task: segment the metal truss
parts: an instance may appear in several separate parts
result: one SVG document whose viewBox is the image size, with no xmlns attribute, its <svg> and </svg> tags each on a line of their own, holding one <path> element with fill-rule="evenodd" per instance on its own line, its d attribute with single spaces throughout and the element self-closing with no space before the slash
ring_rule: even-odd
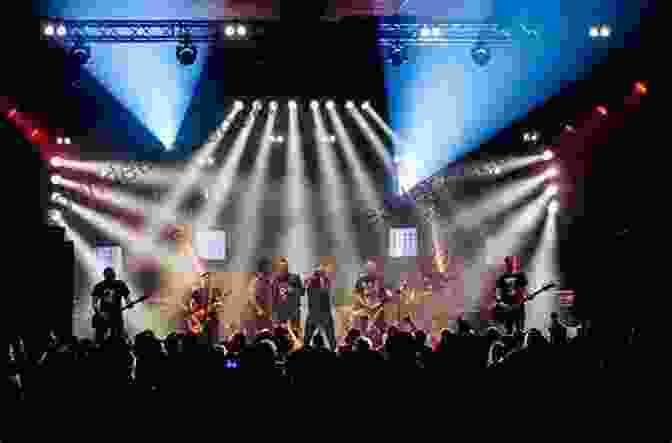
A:
<svg viewBox="0 0 672 443">
<path fill-rule="evenodd" d="M 42 36 L 47 25 L 51 25 L 56 29 L 50 38 L 69 44 L 80 42 L 103 43 L 155 43 L 180 42 L 187 34 L 193 43 L 214 43 L 224 40 L 243 40 L 248 39 L 259 33 L 259 29 L 252 24 L 229 20 L 225 21 L 197 20 L 63 20 L 54 19 L 42 21 Z M 226 32 L 227 26 L 235 26 L 240 24 L 246 27 L 246 35 L 242 37 L 235 34 L 229 37 Z M 65 31 L 59 33 L 59 28 Z"/>
<path fill-rule="evenodd" d="M 46 19 L 41 22 L 43 37 L 46 26 L 51 25 L 54 31 L 49 37 L 62 42 L 67 45 L 83 42 L 98 43 L 155 43 L 180 42 L 187 34 L 192 42 L 213 44 L 222 41 L 249 40 L 264 33 L 265 27 L 271 25 L 270 21 L 265 22 L 241 20 L 90 20 Z M 495 24 L 471 24 L 449 23 L 438 24 L 406 23 L 386 23 L 377 24 L 378 31 L 377 43 L 382 46 L 441 46 L 485 44 L 494 47 L 511 45 L 511 35 L 501 29 Z M 226 33 L 227 27 L 243 25 L 247 31 L 244 36 Z M 325 23 L 324 26 L 339 26 L 339 23 Z"/>
<path fill-rule="evenodd" d="M 512 45 L 511 35 L 503 30 L 497 24 L 461 24 L 457 23 L 433 24 L 383 23 L 378 26 L 378 43 L 382 46 L 446 46 L 483 44 L 493 47 L 507 47 Z"/>
</svg>

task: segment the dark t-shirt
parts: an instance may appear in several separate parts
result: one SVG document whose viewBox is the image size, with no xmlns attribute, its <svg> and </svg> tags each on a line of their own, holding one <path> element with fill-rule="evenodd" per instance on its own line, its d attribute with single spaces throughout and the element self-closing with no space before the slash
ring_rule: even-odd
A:
<svg viewBox="0 0 672 443">
<path fill-rule="evenodd" d="M 331 293 L 330 295 L 331 284 L 330 279 L 326 276 L 320 276 L 313 274 L 306 280 L 306 288 L 308 299 L 309 314 L 314 314 L 327 313 L 331 312 Z"/>
<path fill-rule="evenodd" d="M 109 281 L 105 280 L 97 284 L 94 288 L 92 296 L 96 300 L 100 300 L 100 306 L 101 311 L 114 313 L 116 312 L 120 312 L 122 307 L 122 298 L 126 299 L 130 294 L 130 290 L 124 282 L 120 280 Z"/>
<path fill-rule="evenodd" d="M 274 292 L 273 296 L 275 304 L 285 305 L 288 307 L 294 307 L 298 308 L 300 304 L 300 297 L 303 292 L 303 284 L 300 277 L 297 274 L 289 274 L 277 276 L 274 281 Z"/>
<path fill-rule="evenodd" d="M 523 273 L 506 273 L 497 279 L 497 287 L 499 290 L 499 295 L 501 302 L 508 304 L 518 304 L 522 302 L 523 290 L 527 287 L 528 283 L 527 276 Z"/>
</svg>

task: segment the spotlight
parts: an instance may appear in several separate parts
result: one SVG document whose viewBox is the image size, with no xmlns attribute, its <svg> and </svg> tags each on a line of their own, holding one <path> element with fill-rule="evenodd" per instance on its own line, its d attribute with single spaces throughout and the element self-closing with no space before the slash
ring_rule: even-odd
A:
<svg viewBox="0 0 672 443">
<path fill-rule="evenodd" d="M 346 104 L 346 109 L 354 109 L 355 106 L 353 101 L 347 101 Z"/>
<path fill-rule="evenodd" d="M 57 144 L 63 144 L 63 138 L 59 137 L 57 139 Z"/>
<path fill-rule="evenodd" d="M 240 24 L 237 28 L 237 34 L 242 37 L 246 35 L 247 34 L 247 30 L 245 26 L 241 25 Z"/>
<path fill-rule="evenodd" d="M 58 157 L 53 157 L 50 162 L 52 166 L 58 168 L 64 165 L 64 161 L 62 158 Z"/>
<path fill-rule="evenodd" d="M 435 27 L 432 29 L 432 33 L 433 37 L 439 37 L 441 34 L 441 29 L 439 27 Z"/>
<path fill-rule="evenodd" d="M 44 35 L 50 37 L 54 35 L 55 31 L 53 25 L 49 24 L 45 26 L 44 31 Z"/>
<path fill-rule="evenodd" d="M 284 137 L 281 135 L 276 137 L 276 142 L 279 143 L 283 143 L 284 141 Z"/>
<path fill-rule="evenodd" d="M 192 44 L 191 39 L 189 35 L 185 35 L 181 41 L 178 45 L 176 49 L 176 55 L 178 60 L 181 65 L 187 66 L 191 65 L 196 61 L 197 55 L 197 48 Z"/>
<path fill-rule="evenodd" d="M 31 133 L 31 137 L 37 137 L 39 135 L 39 131 L 38 129 L 34 129 Z"/>
<path fill-rule="evenodd" d="M 49 219 L 54 222 L 58 223 L 63 221 L 62 213 L 60 210 L 56 209 L 51 209 L 48 211 Z"/>
<path fill-rule="evenodd" d="M 528 132 L 523 133 L 523 140 L 526 142 L 530 142 L 534 143 L 540 140 L 540 133 L 537 131 L 532 131 Z"/>
<path fill-rule="evenodd" d="M 556 177 L 559 173 L 559 172 L 557 168 L 550 168 L 550 169 L 546 171 L 545 176 L 547 178 L 552 178 Z"/>
<path fill-rule="evenodd" d="M 318 101 L 314 100 L 312 100 L 311 103 L 311 109 L 316 110 L 318 109 L 319 105 Z"/>
<path fill-rule="evenodd" d="M 278 105 L 276 101 L 271 101 L 270 104 L 270 108 L 272 111 L 276 111 L 278 109 Z"/>
<path fill-rule="evenodd" d="M 53 193 L 51 197 L 51 200 L 55 203 L 63 205 L 65 205 L 67 204 L 67 200 L 64 196 L 59 193 Z"/>
<path fill-rule="evenodd" d="M 65 137 L 63 140 L 64 144 L 68 144 L 67 145 L 71 144 L 71 139 L 69 137 Z"/>
<path fill-rule="evenodd" d="M 236 100 L 234 105 L 236 109 L 243 109 L 244 107 L 244 105 L 242 101 L 240 100 Z"/>
<path fill-rule="evenodd" d="M 422 38 L 423 37 L 429 37 L 432 31 L 427 27 L 423 27 L 420 32 Z"/>
<path fill-rule="evenodd" d="M 361 109 L 368 110 L 370 107 L 370 102 L 368 101 L 364 101 L 366 102 L 363 102 L 361 106 L 363 108 Z"/>
<path fill-rule="evenodd" d="M 559 187 L 555 184 L 550 184 L 546 190 L 547 193 L 552 196 L 557 194 L 559 190 Z"/>
<path fill-rule="evenodd" d="M 607 38 L 610 37 L 611 33 L 611 28 L 608 26 L 604 25 L 600 27 L 599 32 L 599 36 L 603 38 Z"/>
<path fill-rule="evenodd" d="M 288 103 L 289 108 L 291 109 L 295 109 L 297 108 L 297 104 L 296 101 L 292 100 L 291 99 Z"/>
<path fill-rule="evenodd" d="M 641 82 L 636 82 L 635 85 L 635 90 L 638 94 L 645 95 L 648 91 L 648 90 L 645 83 Z"/>
<path fill-rule="evenodd" d="M 255 100 L 253 103 L 253 110 L 257 111 L 261 109 L 262 108 L 262 104 L 260 100 Z"/>
<path fill-rule="evenodd" d="M 596 111 L 603 116 L 605 116 L 606 117 L 608 113 L 607 108 L 604 106 L 598 106 L 597 108 L 596 106 Z"/>
<path fill-rule="evenodd" d="M 215 160 L 214 157 L 210 156 L 207 156 L 207 157 L 200 159 L 200 161 L 199 162 L 202 167 L 206 167 L 211 166 L 215 164 Z"/>
<path fill-rule="evenodd" d="M 548 208 L 549 213 L 554 214 L 555 214 L 558 212 L 559 208 L 559 203 L 557 200 L 553 200 L 549 203 Z"/>
<path fill-rule="evenodd" d="M 563 129 L 567 132 L 571 133 L 575 133 L 576 131 L 576 129 L 570 124 L 565 124 L 563 127 Z"/>
<path fill-rule="evenodd" d="M 595 38 L 599 37 L 600 33 L 600 31 L 599 27 L 595 26 L 591 26 L 589 30 L 589 35 L 591 38 Z"/>
<path fill-rule="evenodd" d="M 471 56 L 473 61 L 476 65 L 480 67 L 484 67 L 491 61 L 492 55 L 490 49 L 482 42 L 478 42 L 471 50 Z"/>
<path fill-rule="evenodd" d="M 236 31 L 235 27 L 231 25 L 229 25 L 225 28 L 225 32 L 226 36 L 231 37 L 235 35 Z"/>
<path fill-rule="evenodd" d="M 62 177 L 58 176 L 59 175 L 54 175 L 53 177 L 52 175 L 50 180 L 52 184 L 57 185 L 61 184 L 62 182 Z"/>
<path fill-rule="evenodd" d="M 328 102 L 327 100 L 326 107 L 329 109 L 333 109 L 335 105 L 333 101 L 331 100 L 329 100 Z"/>
<path fill-rule="evenodd" d="M 63 37 L 67 34 L 67 30 L 65 26 L 63 25 L 59 25 L 56 31 L 56 32 L 59 37 Z"/>
<path fill-rule="evenodd" d="M 547 161 L 552 159 L 554 158 L 554 154 L 553 152 L 549 150 L 545 150 L 542 156 L 543 160 Z"/>
<path fill-rule="evenodd" d="M 11 120 L 12 119 L 16 116 L 17 112 L 16 109 L 13 109 L 9 111 L 8 116 Z"/>
<path fill-rule="evenodd" d="M 91 57 L 91 51 L 89 47 L 84 44 L 83 40 L 80 39 L 73 47 L 70 51 L 70 55 L 72 58 L 78 65 L 83 66 L 87 64 Z"/>
</svg>

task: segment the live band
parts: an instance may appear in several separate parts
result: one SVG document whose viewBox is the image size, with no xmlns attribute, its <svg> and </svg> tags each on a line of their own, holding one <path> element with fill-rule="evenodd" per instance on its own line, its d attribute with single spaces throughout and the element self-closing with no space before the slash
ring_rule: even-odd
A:
<svg viewBox="0 0 672 443">
<path fill-rule="evenodd" d="M 287 327 L 293 336 L 308 344 L 317 331 L 323 331 L 332 350 L 337 346 L 333 309 L 334 305 L 333 294 L 334 284 L 326 266 L 319 265 L 303 277 L 290 272 L 288 259 L 281 258 L 278 271 L 274 272 L 271 260 L 262 259 L 247 289 L 247 297 L 250 314 L 245 329 L 249 335 L 281 325 Z M 438 281 L 435 276 L 423 275 L 421 288 L 411 288 L 406 280 L 402 280 L 397 289 L 391 289 L 386 286 L 374 260 L 369 260 L 352 288 L 353 303 L 345 329 L 355 328 L 379 346 L 389 325 L 385 311 L 389 305 L 397 305 L 398 319 L 431 332 L 438 321 L 440 328 L 447 328 L 448 320 L 433 310 L 432 298 L 441 297 L 438 287 L 455 277 L 446 272 L 440 273 Z M 509 334 L 525 329 L 525 304 L 537 294 L 554 286 L 550 283 L 534 293 L 529 293 L 527 275 L 519 269 L 518 258 L 512 256 L 505 259 L 506 270 L 496 280 L 494 301 L 489 307 L 493 321 Z M 219 343 L 220 313 L 225 305 L 225 299 L 232 295 L 212 286 L 211 273 L 205 272 L 200 275 L 200 285 L 193 290 L 182 306 L 186 333 L 200 338 L 207 344 Z M 92 296 L 94 312 L 93 323 L 97 341 L 101 342 L 109 336 L 123 337 L 124 333 L 123 311 L 142 301 L 146 296 L 132 302 L 127 284 L 117 279 L 113 269 L 107 268 L 104 272 L 105 279 L 94 287 Z M 307 297 L 308 312 L 304 328 L 301 321 L 300 309 L 302 297 Z M 405 306 L 402 320 L 402 306 Z"/>
</svg>

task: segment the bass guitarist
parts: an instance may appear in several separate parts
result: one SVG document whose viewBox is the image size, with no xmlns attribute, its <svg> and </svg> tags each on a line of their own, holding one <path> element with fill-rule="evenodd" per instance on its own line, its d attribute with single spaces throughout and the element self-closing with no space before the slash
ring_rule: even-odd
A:
<svg viewBox="0 0 672 443">
<path fill-rule="evenodd" d="M 519 266 L 518 258 L 514 256 L 509 256 L 505 258 L 506 271 L 498 278 L 496 286 L 497 292 L 495 310 L 494 312 L 496 321 L 504 326 L 508 334 L 513 334 L 514 330 L 522 332 L 525 326 L 525 305 L 528 295 L 528 280 L 526 274 L 520 271 Z"/>
<path fill-rule="evenodd" d="M 105 340 L 108 333 L 113 338 L 124 338 L 124 324 L 122 312 L 122 297 L 128 304 L 130 301 L 130 291 L 126 283 L 116 278 L 116 274 L 113 268 L 109 267 L 103 271 L 104 280 L 98 283 L 94 288 L 92 294 L 92 298 L 94 314 L 93 325 L 95 332 L 95 341 L 100 344 Z"/>
</svg>

